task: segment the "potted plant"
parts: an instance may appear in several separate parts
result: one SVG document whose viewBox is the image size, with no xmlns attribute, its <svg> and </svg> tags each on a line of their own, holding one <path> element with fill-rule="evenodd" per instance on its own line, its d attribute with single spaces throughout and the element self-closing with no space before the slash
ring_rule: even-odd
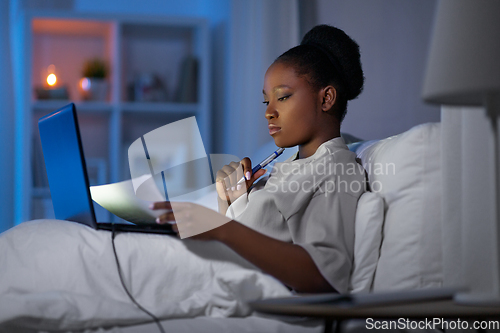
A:
<svg viewBox="0 0 500 333">
<path fill-rule="evenodd" d="M 109 89 L 109 84 L 106 79 L 108 75 L 108 67 L 105 61 L 99 58 L 96 58 L 85 61 L 82 73 L 83 76 L 79 83 L 79 89 L 83 99 L 85 100 L 102 101 L 106 101 Z"/>
</svg>

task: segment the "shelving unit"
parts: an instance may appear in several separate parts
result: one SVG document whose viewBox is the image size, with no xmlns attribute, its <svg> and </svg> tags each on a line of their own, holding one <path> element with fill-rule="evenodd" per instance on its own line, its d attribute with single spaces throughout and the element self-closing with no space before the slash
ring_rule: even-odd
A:
<svg viewBox="0 0 500 333">
<path fill-rule="evenodd" d="M 207 152 L 211 148 L 210 86 L 210 57 L 208 25 L 204 19 L 80 14 L 70 15 L 59 12 L 37 12 L 26 12 L 17 25 L 15 32 L 21 43 L 14 47 L 15 56 L 14 71 L 16 78 L 16 159 L 15 198 L 16 224 L 32 219 L 52 217 L 50 194 L 46 177 L 38 132 L 37 122 L 39 118 L 71 102 L 75 102 L 79 119 L 84 150 L 88 166 L 91 185 L 96 185 L 129 179 L 127 148 L 133 141 L 150 131 L 171 122 L 195 115 Z M 82 76 L 81 72 L 84 61 L 98 56 L 107 62 L 110 73 L 107 79 L 111 88 L 107 97 L 104 101 L 84 101 L 80 96 L 77 85 Z M 43 84 L 43 71 L 50 63 L 56 66 L 59 84 L 66 86 L 69 93 L 69 100 L 37 100 L 34 91 L 36 87 Z M 132 84 L 142 77 L 151 78 L 151 74 L 159 78 L 165 89 L 154 98 L 145 94 L 143 100 L 137 100 L 138 94 L 133 94 Z M 193 67 L 196 71 L 193 77 Z"/>
</svg>

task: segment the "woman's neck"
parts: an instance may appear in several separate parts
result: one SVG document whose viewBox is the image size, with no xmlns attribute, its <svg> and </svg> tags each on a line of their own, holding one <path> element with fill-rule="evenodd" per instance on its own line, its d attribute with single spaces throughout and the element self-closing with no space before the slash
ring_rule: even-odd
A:
<svg viewBox="0 0 500 333">
<path fill-rule="evenodd" d="M 330 133 L 330 135 L 327 135 L 319 137 L 318 136 L 315 140 L 308 142 L 309 143 L 303 145 L 299 145 L 298 154 L 298 159 L 301 159 L 306 158 L 312 156 L 323 143 L 335 138 L 340 137 L 340 131 L 337 131 Z"/>
</svg>

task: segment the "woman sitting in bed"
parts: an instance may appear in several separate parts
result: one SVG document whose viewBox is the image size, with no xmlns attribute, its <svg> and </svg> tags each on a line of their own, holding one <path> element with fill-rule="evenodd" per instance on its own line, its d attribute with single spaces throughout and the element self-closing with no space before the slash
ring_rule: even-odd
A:
<svg viewBox="0 0 500 333">
<path fill-rule="evenodd" d="M 306 34 L 300 45 L 289 50 L 277 58 L 265 74 L 263 93 L 269 132 L 278 147 L 289 147 L 298 146 L 298 155 L 285 162 L 276 164 L 263 189 L 247 191 L 266 170 L 260 170 L 252 175 L 252 162 L 247 157 L 239 163 L 234 162 L 220 170 L 217 176 L 220 212 L 225 213 L 229 204 L 238 198 L 238 206 L 245 208 L 237 214 L 236 219 L 226 223 L 221 226 L 193 237 L 200 240 L 216 240 L 225 244 L 256 266 L 298 292 L 347 292 L 353 258 L 354 236 L 354 221 L 357 202 L 364 189 L 364 175 L 355 160 L 355 154 L 350 152 L 340 135 L 340 125 L 346 113 L 347 101 L 356 98 L 362 90 L 364 81 L 358 45 L 341 30 L 330 26 L 322 25 L 314 28 Z M 167 223 L 175 220 L 173 212 L 160 216 L 158 223 Z M 172 208 L 168 202 L 159 202 L 154 205 L 154 209 Z M 235 175 L 245 175 L 246 187 L 238 184 L 240 177 Z"/>
<path fill-rule="evenodd" d="M 252 313 L 246 301 L 267 297 L 289 296 L 290 292 L 283 284 L 299 292 L 347 292 L 353 258 L 355 209 L 364 188 L 364 174 L 340 136 L 340 125 L 346 112 L 347 101 L 357 97 L 364 85 L 358 45 L 341 30 L 328 26 L 317 26 L 307 33 L 300 45 L 284 53 L 267 70 L 263 89 L 266 118 L 269 124 L 269 132 L 278 147 L 299 147 L 297 156 L 283 163 L 277 163 L 263 189 L 258 189 L 253 183 L 266 172 L 261 170 L 251 175 L 251 161 L 247 158 L 224 167 L 217 176 L 220 211 L 233 210 L 235 219 L 191 238 L 215 242 L 184 241 L 159 235 L 121 233 L 116 239 L 107 232 L 64 221 L 46 220 L 23 223 L 0 235 L 0 331 L 16 331 L 12 327 L 33 328 L 56 331 L 138 324 L 156 317 L 131 303 L 128 295 L 161 319 L 204 316 L 220 317 L 246 316 Z M 175 220 L 172 213 L 161 216 L 159 223 Z M 158 202 L 153 209 L 170 208 L 170 202 Z M 241 175 L 246 175 L 246 184 L 238 184 Z M 183 224 L 176 210 L 179 227 Z M 223 216 L 210 210 L 212 215 Z"/>
</svg>

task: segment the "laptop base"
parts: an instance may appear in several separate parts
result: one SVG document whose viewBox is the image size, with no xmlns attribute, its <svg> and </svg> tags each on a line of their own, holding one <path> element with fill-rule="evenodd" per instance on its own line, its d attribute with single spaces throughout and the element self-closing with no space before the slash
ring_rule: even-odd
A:
<svg viewBox="0 0 500 333">
<path fill-rule="evenodd" d="M 96 229 L 101 230 L 123 232 L 128 232 L 151 233 L 158 234 L 177 235 L 170 225 L 164 225 L 144 224 L 138 225 L 118 223 L 96 223 Z"/>
</svg>

